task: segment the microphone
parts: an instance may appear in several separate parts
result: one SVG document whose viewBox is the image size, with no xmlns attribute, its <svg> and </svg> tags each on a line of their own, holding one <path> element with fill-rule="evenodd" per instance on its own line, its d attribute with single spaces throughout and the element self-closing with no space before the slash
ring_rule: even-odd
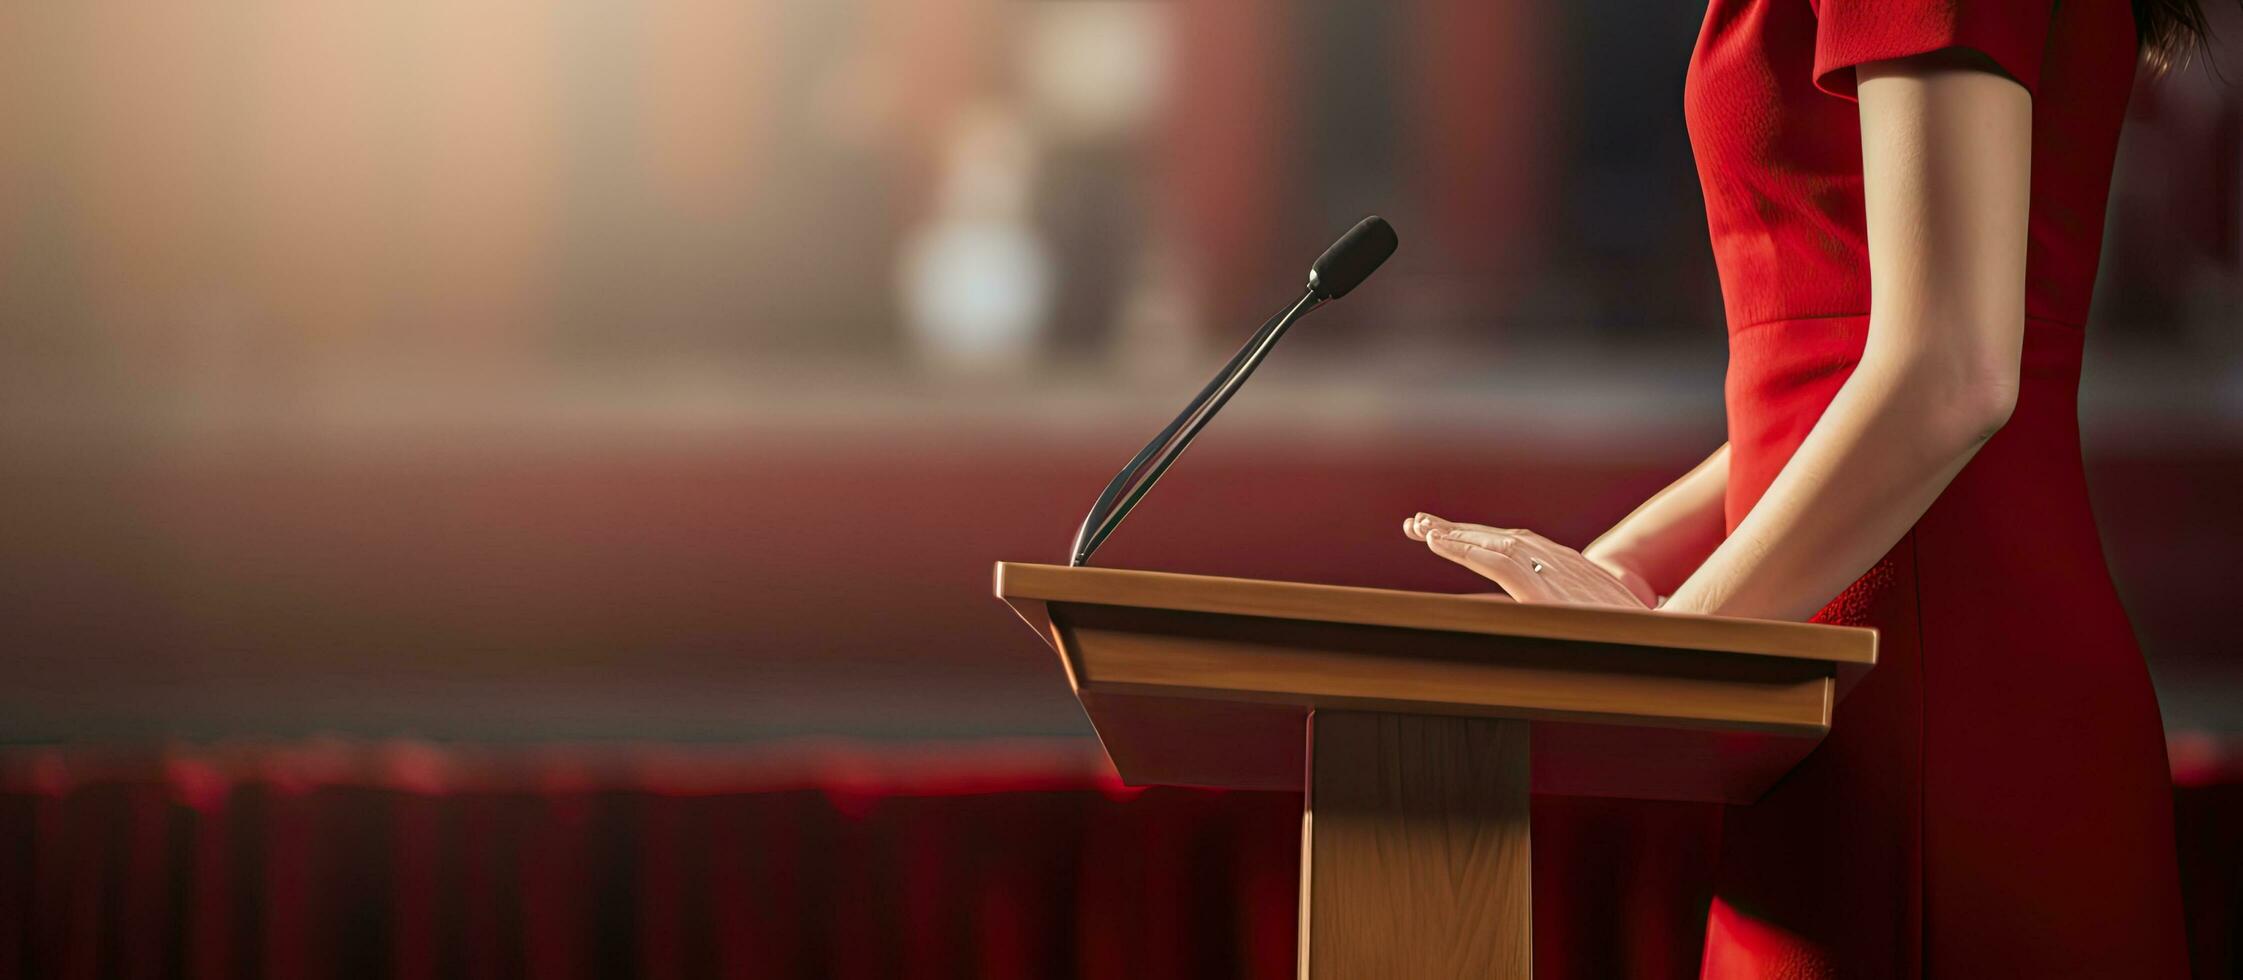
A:
<svg viewBox="0 0 2243 980">
<path fill-rule="evenodd" d="M 1376 215 L 1365 218 L 1344 234 L 1311 265 L 1303 295 L 1286 309 L 1267 321 L 1178 415 L 1130 460 L 1102 492 L 1079 528 L 1072 547 L 1071 566 L 1083 566 L 1258 366 L 1286 330 L 1307 313 L 1354 290 L 1395 252 L 1399 242 L 1392 225 Z"/>
<path fill-rule="evenodd" d="M 1398 244 L 1396 233 L 1390 224 L 1377 215 L 1365 218 L 1343 235 L 1312 264 L 1308 278 L 1308 290 L 1327 300 L 1339 299 L 1362 283 L 1394 253 Z"/>
</svg>

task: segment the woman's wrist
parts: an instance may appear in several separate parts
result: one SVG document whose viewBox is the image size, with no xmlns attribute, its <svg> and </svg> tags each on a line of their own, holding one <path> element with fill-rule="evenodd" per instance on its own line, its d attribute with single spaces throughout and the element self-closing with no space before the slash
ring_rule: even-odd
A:
<svg viewBox="0 0 2243 980">
<path fill-rule="evenodd" d="M 1582 556 L 1611 574 L 1648 606 L 1656 607 L 1662 598 L 1657 589 L 1650 581 L 1636 555 L 1616 545 L 1609 543 L 1609 535 L 1598 540 L 1582 550 Z"/>
<path fill-rule="evenodd" d="M 1582 556 L 1618 574 L 1627 574 L 1643 578 L 1643 565 L 1638 555 L 1623 545 L 1614 543 L 1608 535 L 1581 549 Z"/>
</svg>

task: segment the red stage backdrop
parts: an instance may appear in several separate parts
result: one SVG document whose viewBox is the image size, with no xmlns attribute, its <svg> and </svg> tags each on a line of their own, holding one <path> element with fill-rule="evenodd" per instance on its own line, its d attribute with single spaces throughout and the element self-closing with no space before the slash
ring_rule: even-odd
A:
<svg viewBox="0 0 2243 980">
<path fill-rule="evenodd" d="M 8 755 L 0 801 L 0 977 L 372 978 L 807 977 L 1109 978 L 1288 977 L 1293 969 L 1298 800 L 1290 795 L 1122 788 L 1100 773 L 1093 746 L 1057 740 L 989 745 L 763 751 L 679 749 L 441 749 L 415 744 L 232 747 L 128 753 L 20 749 Z M 1708 811 L 1683 805 L 1540 799 L 1535 813 L 1538 977 L 1693 977 L 1712 840 Z M 2243 783 L 2181 788 L 2180 819 L 2199 977 L 2231 977 L 2243 879 Z"/>
</svg>

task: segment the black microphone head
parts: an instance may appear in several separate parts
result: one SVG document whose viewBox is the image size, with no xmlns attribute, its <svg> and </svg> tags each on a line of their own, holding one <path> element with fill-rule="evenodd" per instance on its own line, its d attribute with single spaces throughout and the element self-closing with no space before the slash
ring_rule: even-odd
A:
<svg viewBox="0 0 2243 980">
<path fill-rule="evenodd" d="M 1398 244 L 1397 234 L 1387 221 L 1374 215 L 1365 218 L 1342 236 L 1313 263 L 1308 277 L 1308 289 L 1321 299 L 1330 300 L 1342 297 L 1363 282 L 1393 254 Z"/>
</svg>

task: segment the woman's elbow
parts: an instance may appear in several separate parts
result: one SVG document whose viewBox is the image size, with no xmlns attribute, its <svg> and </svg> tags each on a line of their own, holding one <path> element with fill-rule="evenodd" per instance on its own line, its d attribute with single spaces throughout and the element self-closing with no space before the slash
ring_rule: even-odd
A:
<svg viewBox="0 0 2243 980">
<path fill-rule="evenodd" d="M 1889 403 L 1912 432 L 1910 440 L 1941 455 L 1970 455 L 2002 429 L 2014 413 L 2020 389 L 2020 370 L 2016 358 L 1941 351 L 1911 351 L 1906 355 L 1886 360 L 1880 375 L 1887 379 Z"/>
<path fill-rule="evenodd" d="M 1936 382 L 1928 400 L 1936 407 L 1925 418 L 1929 436 L 1944 447 L 1961 454 L 1973 453 L 2002 429 L 2014 414 L 2020 389 L 2019 374 L 2014 364 L 1947 374 Z"/>
</svg>

